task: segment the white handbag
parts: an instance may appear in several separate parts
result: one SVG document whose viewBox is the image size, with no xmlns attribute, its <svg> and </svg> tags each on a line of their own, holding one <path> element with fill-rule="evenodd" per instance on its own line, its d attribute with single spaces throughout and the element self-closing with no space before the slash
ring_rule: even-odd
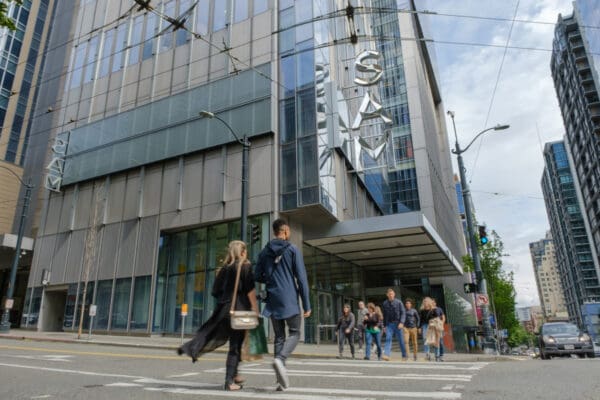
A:
<svg viewBox="0 0 600 400">
<path fill-rule="evenodd" d="M 235 306 L 237 298 L 237 291 L 238 289 L 241 271 L 241 265 L 238 264 L 237 269 L 236 277 L 230 310 L 230 314 L 231 328 L 235 330 L 250 330 L 256 328 L 259 324 L 258 315 L 253 311 L 235 311 Z"/>
</svg>

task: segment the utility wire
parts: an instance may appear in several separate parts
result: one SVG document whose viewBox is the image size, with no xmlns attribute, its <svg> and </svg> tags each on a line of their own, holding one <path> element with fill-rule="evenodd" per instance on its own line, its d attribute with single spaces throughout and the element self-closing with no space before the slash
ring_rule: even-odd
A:
<svg viewBox="0 0 600 400">
<path fill-rule="evenodd" d="M 445 44 L 471 46 L 501 47 L 511 49 L 531 51 L 541 51 L 552 52 L 552 49 L 548 49 L 516 46 L 504 46 L 491 44 L 448 41 L 440 41 L 423 38 L 386 37 L 385 40 L 404 40 L 421 41 Z M 128 50 L 134 46 L 140 46 L 149 41 L 155 40 L 159 36 L 167 32 L 174 25 L 172 24 L 164 30 L 151 37 L 144 40 L 137 44 L 126 46 L 118 52 L 109 54 L 104 57 L 100 57 L 88 63 L 83 64 L 79 69 L 85 68 L 91 64 L 99 63 L 103 60 L 121 52 Z M 335 40 L 315 47 L 297 51 L 296 53 L 286 53 L 282 58 L 295 54 L 320 48 L 328 47 L 350 42 L 350 38 L 347 38 L 339 40 Z M 224 49 L 218 46 L 206 39 L 201 35 L 192 31 L 184 26 L 184 29 L 194 36 L 194 38 L 199 39 L 203 41 L 219 51 L 229 53 L 238 46 Z M 76 70 L 77 69 L 72 69 L 44 80 L 40 80 L 31 88 L 39 86 L 54 79 L 58 79 Z M 381 40 L 381 37 L 368 37 L 365 34 L 358 39 L 367 41 L 374 40 Z M 256 71 L 279 86 L 284 87 L 281 83 L 266 75 L 259 71 Z M 390 9 L 382 9 L 383 13 L 391 10 L 395 12 L 402 12 L 402 10 Z M 248 64 L 242 62 L 236 57 L 229 57 L 242 64 L 247 66 Z M 69 121 L 59 126 L 61 128 L 71 123 L 76 121 Z M 46 132 L 47 130 L 39 131 L 30 136 Z M 30 118 L 35 118 L 45 114 L 43 112 Z M 435 13 L 429 12 L 419 12 L 422 13 L 435 15 Z M 120 91 L 124 87 L 119 87 L 114 91 Z M 60 107 L 52 110 L 57 111 L 65 107 Z M 240 46 L 247 45 L 250 41 L 239 45 Z M 124 15 L 132 12 L 129 9 Z M 271 35 L 266 35 L 261 38 L 265 38 Z M 57 127 L 47 129 L 50 130 L 57 128 Z M 370 9 L 371 13 L 375 8 Z M 117 20 L 123 19 L 120 16 Z M 462 16 L 466 18 L 472 16 Z M 339 17 L 343 17 L 342 13 Z M 61 47 L 57 45 L 55 48 Z M 84 35 L 89 35 L 89 32 Z"/>
<path fill-rule="evenodd" d="M 494 102 L 497 90 L 500 80 L 509 44 L 512 34 L 515 21 L 518 11 L 520 3 L 520 0 L 518 0 L 514 10 L 513 18 L 506 41 L 499 69 L 496 78 L 495 84 L 493 89 L 492 94 L 485 121 L 482 129 L 486 129 L 488 125 L 489 119 Z M 469 180 L 470 184 L 476 171 L 476 167 L 482 145 L 484 138 L 481 138 L 479 142 L 477 153 L 471 169 L 471 176 Z"/>
</svg>

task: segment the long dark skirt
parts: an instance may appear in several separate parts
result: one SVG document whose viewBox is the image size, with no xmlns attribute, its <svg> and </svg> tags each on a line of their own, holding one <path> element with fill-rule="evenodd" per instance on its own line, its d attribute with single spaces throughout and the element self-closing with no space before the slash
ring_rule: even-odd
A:
<svg viewBox="0 0 600 400">
<path fill-rule="evenodd" d="M 197 331 L 193 339 L 183 344 L 178 350 L 179 355 L 186 354 L 192 358 L 192 362 L 196 362 L 198 358 L 203 354 L 211 352 L 223 345 L 229 340 L 232 332 L 231 324 L 229 315 L 230 307 L 230 303 L 218 305 L 211 316 Z"/>
</svg>

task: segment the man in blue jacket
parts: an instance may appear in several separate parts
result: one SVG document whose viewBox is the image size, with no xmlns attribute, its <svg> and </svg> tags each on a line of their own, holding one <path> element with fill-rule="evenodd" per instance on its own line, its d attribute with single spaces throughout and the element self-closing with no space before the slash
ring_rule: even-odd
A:
<svg viewBox="0 0 600 400">
<path fill-rule="evenodd" d="M 273 365 L 279 385 L 279 390 L 286 390 L 289 386 L 285 362 L 297 345 L 300 337 L 301 313 L 298 297 L 302 297 L 303 317 L 308 318 L 311 314 L 307 276 L 302 254 L 297 247 L 289 243 L 290 229 L 286 221 L 282 219 L 278 219 L 273 222 L 272 226 L 275 239 L 271 240 L 259 254 L 255 272 L 256 281 L 265 284 L 267 293 L 266 304 L 263 314 L 266 318 L 270 316 L 275 336 L 274 345 L 274 358 Z M 288 334 L 287 339 L 285 329 L 287 324 Z"/>
<path fill-rule="evenodd" d="M 386 361 L 390 361 L 390 356 L 393 337 L 396 336 L 399 342 L 403 361 L 407 361 L 407 355 L 404 340 L 403 330 L 406 316 L 405 308 L 401 301 L 395 297 L 395 291 L 390 287 L 387 291 L 387 300 L 384 301 L 382 308 L 384 319 L 384 331 L 386 338 L 384 353 L 382 359 Z"/>
</svg>

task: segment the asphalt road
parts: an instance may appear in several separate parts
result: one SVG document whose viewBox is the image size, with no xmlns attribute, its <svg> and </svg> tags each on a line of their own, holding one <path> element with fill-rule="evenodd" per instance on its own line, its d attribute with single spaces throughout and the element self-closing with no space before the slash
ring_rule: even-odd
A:
<svg viewBox="0 0 600 400">
<path fill-rule="evenodd" d="M 291 388 L 284 392 L 277 392 L 270 356 L 260 361 L 243 363 L 242 372 L 248 381 L 241 392 L 226 392 L 221 389 L 224 377 L 224 354 L 210 354 L 200 359 L 196 364 L 169 351 L 92 345 L 0 340 L 0 400 L 23 399 L 208 399 L 233 398 L 318 400 L 329 399 L 505 399 L 600 399 L 600 360 L 562 360 L 540 361 L 536 360 L 487 363 L 481 362 L 428 363 L 424 362 L 382 362 L 344 359 L 291 359 L 288 364 Z"/>
</svg>

